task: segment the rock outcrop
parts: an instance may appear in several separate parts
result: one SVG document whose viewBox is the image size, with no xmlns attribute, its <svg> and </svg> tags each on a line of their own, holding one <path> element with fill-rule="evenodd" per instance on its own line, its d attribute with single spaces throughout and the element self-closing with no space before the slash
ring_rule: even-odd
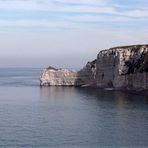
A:
<svg viewBox="0 0 148 148">
<path fill-rule="evenodd" d="M 69 70 L 65 69 L 56 69 L 52 67 L 48 67 L 50 68 L 45 69 L 42 74 L 40 78 L 40 85 L 43 86 L 77 86 L 78 84 L 78 83 L 76 84 L 75 82 L 77 78 L 76 75 L 77 75 L 76 72 L 73 72 Z"/>
<path fill-rule="evenodd" d="M 94 62 L 88 62 L 85 67 L 80 70 L 81 71 L 76 72 L 66 69 L 61 69 L 63 68 L 57 69 L 52 67 L 48 67 L 48 68 L 44 70 L 40 78 L 40 85 L 43 86 L 84 86 L 90 86 L 95 85 L 95 77 L 94 79 L 96 68 L 96 64 L 95 66 L 96 60 L 92 61 Z"/>
<path fill-rule="evenodd" d="M 84 83 L 83 84 L 82 86 L 96 86 L 96 78 L 95 80 L 96 72 L 96 60 L 95 60 L 91 62 L 88 62 L 86 65 L 86 66 L 81 69 L 81 70 L 77 72 L 77 76 L 76 83 L 80 81 Z"/>
<path fill-rule="evenodd" d="M 79 71 L 77 72 L 73 72 L 68 70 L 62 69 L 57 69 L 50 67 L 45 70 L 42 75 L 40 79 L 42 87 L 43 86 L 49 86 L 53 85 L 58 86 L 94 86 L 102 88 L 127 89 L 125 90 L 148 90 L 148 73 L 147 75 L 148 69 L 148 45 L 134 45 L 132 46 L 128 46 L 116 47 L 105 50 L 100 51 L 98 55 L 96 60 L 87 63 L 86 66 Z"/>
<path fill-rule="evenodd" d="M 147 90 L 148 88 L 148 74 L 147 76 L 148 68 L 148 45 L 133 45 L 135 46 L 131 46 L 117 47 L 102 51 L 98 54 L 97 61 L 96 66 L 97 64 L 96 71 L 96 84 L 97 86 L 102 88 L 102 87 L 106 88 L 107 87 L 118 88 L 122 89 L 135 90 Z"/>
</svg>

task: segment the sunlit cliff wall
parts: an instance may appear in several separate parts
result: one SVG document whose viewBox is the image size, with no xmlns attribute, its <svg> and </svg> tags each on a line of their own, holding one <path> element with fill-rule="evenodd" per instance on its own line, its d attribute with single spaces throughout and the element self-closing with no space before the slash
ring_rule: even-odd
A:
<svg viewBox="0 0 148 148">
<path fill-rule="evenodd" d="M 148 73 L 147 75 L 148 69 L 148 45 L 133 45 L 135 46 L 131 46 L 117 47 L 106 50 L 101 51 L 98 55 L 96 63 L 96 73 L 95 77 L 97 86 L 100 87 L 107 88 L 105 87 L 121 88 L 135 90 L 144 90 L 148 89 Z"/>
</svg>

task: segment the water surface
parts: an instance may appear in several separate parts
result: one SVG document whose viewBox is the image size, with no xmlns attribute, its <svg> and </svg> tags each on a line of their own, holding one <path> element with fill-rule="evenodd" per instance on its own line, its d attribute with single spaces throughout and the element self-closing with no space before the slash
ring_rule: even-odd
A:
<svg viewBox="0 0 148 148">
<path fill-rule="evenodd" d="M 143 146 L 148 147 L 148 97 L 133 95 L 127 93 L 112 91 L 105 91 L 96 89 L 86 88 L 62 87 L 39 87 L 39 76 L 41 72 L 41 69 L 19 69 L 0 69 L 0 142 L 0 147 L 42 147 L 65 148 L 94 148 L 106 146 L 121 147 L 119 146 L 134 147 L 142 147 Z"/>
</svg>

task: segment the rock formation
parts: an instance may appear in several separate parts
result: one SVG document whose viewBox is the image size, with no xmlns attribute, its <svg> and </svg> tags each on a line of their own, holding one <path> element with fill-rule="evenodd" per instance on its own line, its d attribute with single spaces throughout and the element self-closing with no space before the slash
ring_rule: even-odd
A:
<svg viewBox="0 0 148 148">
<path fill-rule="evenodd" d="M 148 79 L 147 75 L 148 67 L 148 45 L 133 45 L 135 46 L 131 46 L 117 47 L 102 51 L 98 54 L 97 61 L 96 66 L 97 64 L 96 71 L 96 85 L 99 87 L 110 87 L 123 89 L 138 90 L 144 90 L 148 89 Z"/>
<path fill-rule="evenodd" d="M 56 69 L 52 67 L 48 67 L 50 68 L 45 69 L 42 74 L 40 78 L 40 85 L 43 86 L 75 86 L 79 85 L 75 83 L 75 82 L 77 78 L 76 76 L 76 72 L 73 72 L 69 70 L 65 69 Z"/>
<path fill-rule="evenodd" d="M 81 71 L 75 72 L 65 69 L 57 69 L 52 67 L 48 67 L 48 68 L 44 70 L 40 78 L 40 85 L 43 86 L 86 86 L 95 85 L 95 78 L 94 80 L 95 72 L 95 64 L 96 60 L 92 61 L 94 62 L 88 62 L 85 67 L 80 70 Z"/>
<path fill-rule="evenodd" d="M 148 45 L 134 45 L 132 46 L 128 46 L 116 47 L 105 50 L 100 51 L 97 57 L 97 59 L 91 62 L 88 62 L 84 68 L 77 72 L 73 72 L 68 70 L 62 69 L 57 69 L 50 67 L 45 70 L 42 75 L 40 79 L 42 87 L 43 86 L 59 85 L 62 86 L 94 86 L 102 88 L 127 89 L 125 90 L 147 90 L 148 88 L 148 73 L 147 75 L 148 69 Z"/>
</svg>

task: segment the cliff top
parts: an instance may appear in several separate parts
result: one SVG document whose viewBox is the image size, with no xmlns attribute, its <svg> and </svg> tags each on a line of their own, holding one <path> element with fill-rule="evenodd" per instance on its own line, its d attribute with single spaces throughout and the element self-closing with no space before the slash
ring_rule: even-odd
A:
<svg viewBox="0 0 148 148">
<path fill-rule="evenodd" d="M 122 50 L 129 48 L 127 49 L 132 49 L 134 51 L 138 51 L 138 50 L 142 48 L 140 47 L 143 47 L 148 48 L 148 44 L 142 44 L 144 45 L 140 44 L 142 45 L 138 44 L 140 45 L 132 45 L 122 46 L 118 46 L 107 49 L 103 50 L 100 51 L 99 54 L 102 53 L 108 53 L 106 52 L 111 51 L 111 53 L 114 49 L 114 51 L 118 49 L 124 49 Z"/>
<path fill-rule="evenodd" d="M 137 45 L 130 45 L 122 46 L 118 46 L 110 48 L 111 49 L 124 48 L 139 48 L 143 46 L 144 46 L 148 47 L 148 44 L 141 44 Z"/>
</svg>

